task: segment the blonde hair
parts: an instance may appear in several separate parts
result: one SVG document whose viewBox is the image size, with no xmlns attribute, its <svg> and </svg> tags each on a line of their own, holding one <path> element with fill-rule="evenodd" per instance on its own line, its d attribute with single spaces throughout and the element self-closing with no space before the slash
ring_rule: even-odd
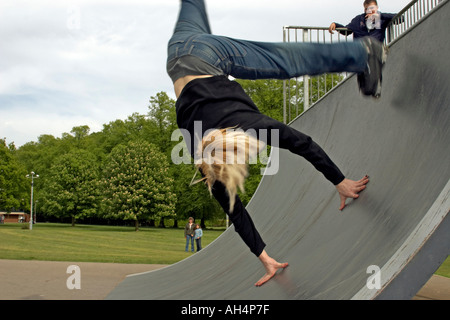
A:
<svg viewBox="0 0 450 320">
<path fill-rule="evenodd" d="M 212 195 L 212 186 L 217 181 L 221 182 L 226 188 L 230 201 L 230 205 L 229 212 L 232 214 L 238 187 L 244 193 L 244 185 L 245 179 L 248 175 L 248 162 L 256 158 L 258 154 L 265 145 L 264 143 L 240 129 L 228 128 L 224 129 L 215 129 L 208 133 L 202 140 L 197 149 L 197 155 L 200 161 L 196 161 L 196 167 L 200 170 L 204 177 L 192 183 L 193 184 L 204 181 Z"/>
</svg>

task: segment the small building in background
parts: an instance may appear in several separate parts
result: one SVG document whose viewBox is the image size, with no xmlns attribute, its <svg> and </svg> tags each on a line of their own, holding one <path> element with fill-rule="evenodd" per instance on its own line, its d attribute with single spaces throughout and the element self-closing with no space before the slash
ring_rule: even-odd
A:
<svg viewBox="0 0 450 320">
<path fill-rule="evenodd" d="M 9 223 L 15 223 L 28 222 L 29 220 L 29 214 L 27 214 L 23 212 L 4 212 L 0 211 L 0 224 Z"/>
</svg>

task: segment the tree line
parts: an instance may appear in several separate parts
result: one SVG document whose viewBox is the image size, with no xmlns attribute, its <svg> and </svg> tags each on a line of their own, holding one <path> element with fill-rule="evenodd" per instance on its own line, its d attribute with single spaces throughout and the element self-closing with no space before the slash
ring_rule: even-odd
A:
<svg viewBox="0 0 450 320">
<path fill-rule="evenodd" d="M 204 221 L 224 217 L 224 212 L 202 184 L 189 185 L 196 170 L 193 164 L 176 165 L 171 160 L 171 151 L 180 141 L 171 141 L 172 133 L 177 129 L 175 107 L 175 102 L 163 91 L 150 98 L 147 114 L 132 113 L 126 120 L 116 120 L 104 125 L 101 131 L 91 133 L 88 126 L 78 126 L 58 137 L 46 134 L 39 136 L 37 142 L 29 142 L 17 149 L 13 143 L 7 144 L 5 139 L 0 139 L 0 209 L 7 211 L 24 210 L 30 212 L 30 180 L 26 178 L 27 174 L 34 170 L 40 177 L 34 180 L 34 192 L 35 206 L 39 220 L 64 221 L 70 219 L 73 225 L 78 221 L 115 222 L 127 221 L 134 224 L 137 231 L 140 224 L 153 224 L 157 221 L 162 228 L 166 219 L 174 219 L 174 228 L 178 225 L 177 221 L 192 216 L 204 225 Z M 278 80 L 261 80 L 255 81 L 237 80 L 262 112 L 282 122 L 283 116 L 283 82 Z M 260 172 L 261 164 L 251 164 L 250 175 L 245 184 L 246 194 L 239 194 L 244 204 L 248 202 L 259 184 L 261 177 Z"/>
</svg>

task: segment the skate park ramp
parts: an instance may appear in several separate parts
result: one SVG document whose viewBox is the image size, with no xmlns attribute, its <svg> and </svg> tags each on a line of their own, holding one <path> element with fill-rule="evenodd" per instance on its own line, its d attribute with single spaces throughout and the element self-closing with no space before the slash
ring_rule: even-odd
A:
<svg viewBox="0 0 450 320">
<path fill-rule="evenodd" d="M 327 95 L 318 103 L 291 123 L 293 127 L 312 136 L 326 151 L 349 179 L 358 180 L 368 173 L 370 181 L 358 200 L 348 200 L 344 211 L 339 211 L 339 197 L 334 187 L 305 160 L 286 151 L 275 149 L 272 155 L 272 166 L 279 157 L 279 169 L 277 175 L 265 175 L 247 208 L 267 245 L 266 251 L 280 262 L 289 262 L 289 266 L 262 287 L 255 287 L 254 283 L 265 273 L 261 264 L 231 227 L 205 249 L 180 262 L 156 271 L 129 276 L 110 293 L 107 299 L 192 299 L 194 291 L 195 299 L 218 300 L 363 299 L 411 299 L 447 257 L 450 251 L 450 69 L 448 31 L 445 26 L 450 15 L 450 4 L 446 1 L 391 45 L 389 57 L 384 69 L 382 97 L 378 100 L 364 97 L 359 93 L 354 75 Z M 183 238 L 180 238 L 180 250 L 184 248 Z"/>
</svg>

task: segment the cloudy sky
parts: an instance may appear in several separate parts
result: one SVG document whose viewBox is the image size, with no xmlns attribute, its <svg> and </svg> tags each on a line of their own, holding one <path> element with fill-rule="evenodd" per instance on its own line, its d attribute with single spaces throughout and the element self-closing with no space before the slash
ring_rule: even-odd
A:
<svg viewBox="0 0 450 320">
<path fill-rule="evenodd" d="M 43 134 L 50 134 L 60 138 L 63 132 L 70 132 L 74 126 L 89 125 L 91 132 L 100 131 L 103 125 L 117 119 L 125 119 L 134 112 L 146 115 L 150 97 L 163 90 L 174 99 L 173 88 L 165 70 L 166 46 L 178 14 L 180 0 L 41 0 L 37 1 L 1 0 L 0 8 L 0 138 L 6 138 L 7 143 L 14 142 L 17 147 L 36 139 Z M 230 0 L 224 1 L 208 0 L 207 7 L 213 33 L 244 39 L 263 41 L 282 41 L 282 27 L 287 25 L 328 26 L 333 20 L 346 25 L 356 15 L 362 13 L 362 0 L 277 0 Z M 378 0 L 381 12 L 398 12 L 411 1 L 408 0 Z"/>
</svg>

